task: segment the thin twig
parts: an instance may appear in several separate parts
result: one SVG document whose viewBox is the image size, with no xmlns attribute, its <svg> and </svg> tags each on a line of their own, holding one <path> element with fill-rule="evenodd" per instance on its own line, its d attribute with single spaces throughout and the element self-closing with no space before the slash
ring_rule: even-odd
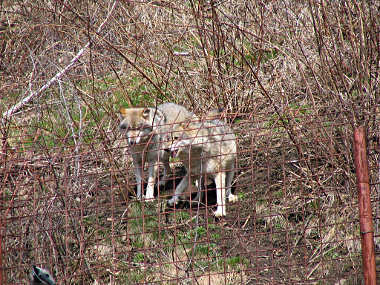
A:
<svg viewBox="0 0 380 285">
<path fill-rule="evenodd" d="M 60 71 L 45 84 L 38 90 L 30 94 L 2 114 L 3 120 L 7 120 L 15 113 L 22 108 L 33 99 L 41 95 L 42 92 L 50 87 L 54 83 L 62 77 L 67 71 L 71 69 L 74 65 L 84 53 L 91 44 L 91 40 L 86 43 L 86 44 L 77 54 L 70 62 L 65 68 Z M 99 34 L 103 27 L 110 17 L 116 5 L 117 0 L 113 4 L 106 18 L 100 25 L 97 30 Z"/>
</svg>

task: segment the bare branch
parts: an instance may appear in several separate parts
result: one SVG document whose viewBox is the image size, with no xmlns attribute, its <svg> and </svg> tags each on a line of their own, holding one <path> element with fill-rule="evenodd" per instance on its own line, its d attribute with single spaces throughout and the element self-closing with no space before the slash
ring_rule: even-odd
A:
<svg viewBox="0 0 380 285">
<path fill-rule="evenodd" d="M 23 107 L 29 102 L 33 99 L 41 95 L 41 93 L 62 77 L 67 71 L 71 69 L 74 65 L 84 53 L 90 45 L 92 41 L 88 41 L 86 44 L 77 54 L 64 69 L 60 71 L 37 91 L 33 92 L 16 104 L 2 114 L 3 120 L 8 120 L 12 115 Z M 97 33 L 99 33 L 111 15 L 116 5 L 117 0 L 113 4 L 106 18 L 100 25 L 97 30 Z"/>
</svg>

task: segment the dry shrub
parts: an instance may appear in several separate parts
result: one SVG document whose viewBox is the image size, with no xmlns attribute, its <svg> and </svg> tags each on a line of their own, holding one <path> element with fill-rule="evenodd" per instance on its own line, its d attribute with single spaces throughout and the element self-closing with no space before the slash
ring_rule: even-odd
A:
<svg viewBox="0 0 380 285">
<path fill-rule="evenodd" d="M 37 90 L 65 66 L 89 40 L 89 49 L 56 84 L 37 96 L 10 119 L 2 122 L 2 187 L 7 223 L 5 247 L 33 249 L 6 253 L 7 277 L 11 281 L 24 279 L 25 271 L 12 272 L 11 268 L 26 269 L 33 260 L 53 266 L 55 275 L 69 282 L 97 282 L 118 277 L 99 268 L 117 268 L 122 272 L 124 263 L 115 264 L 113 256 L 127 259 L 126 272 L 136 265 L 132 262 L 134 250 L 128 230 L 106 219 L 111 215 L 121 218 L 129 215 L 120 204 L 129 199 L 124 190 L 134 188 L 129 161 L 122 158 L 126 151 L 117 129 L 119 105 L 154 105 L 169 101 L 182 104 L 199 115 L 213 108 L 222 108 L 238 137 L 239 159 L 235 189 L 243 195 L 241 203 L 233 207 L 232 230 L 220 234 L 232 241 L 223 248 L 240 254 L 248 260 L 249 266 L 242 266 L 241 278 L 231 279 L 234 283 L 313 282 L 322 279 L 338 282 L 352 274 L 351 283 L 359 282 L 359 255 L 356 193 L 352 149 L 353 128 L 362 124 L 366 127 L 369 140 L 371 183 L 379 192 L 378 159 L 374 143 L 379 136 L 379 79 L 378 2 L 371 1 L 119 1 L 100 32 L 95 31 L 105 19 L 113 2 L 107 1 L 2 1 L 0 5 L 0 108 L 3 113 L 31 92 Z M 207 268 L 197 272 L 200 284 L 207 283 Z M 170 268 L 172 278 L 178 271 L 190 281 L 187 270 Z M 149 237 L 149 246 L 162 246 L 162 241 Z M 159 268 L 152 275 L 155 282 L 165 275 Z M 159 253 L 150 253 L 149 259 L 162 258 Z M 379 196 L 374 194 L 372 200 L 379 205 Z M 65 216 L 65 220 L 54 216 L 54 212 Z M 169 263 L 175 261 L 166 256 L 162 259 Z M 103 255 L 98 262 L 95 254 Z M 215 281 L 220 275 L 209 278 Z"/>
</svg>

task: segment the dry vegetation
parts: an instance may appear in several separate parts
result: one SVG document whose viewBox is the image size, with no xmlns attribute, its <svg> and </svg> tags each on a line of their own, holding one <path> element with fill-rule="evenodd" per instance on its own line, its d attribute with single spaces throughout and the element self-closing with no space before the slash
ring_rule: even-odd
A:
<svg viewBox="0 0 380 285">
<path fill-rule="evenodd" d="M 22 0 L 16 1 L 0 1 L 0 63 L 1 158 L 0 187 L 1 215 L 4 276 L 9 284 L 23 282 L 32 263 L 47 266 L 62 284 L 132 284 L 137 283 L 190 284 L 361 284 L 360 242 L 352 149 L 352 134 L 355 127 L 364 125 L 368 135 L 371 176 L 376 233 L 379 238 L 379 111 L 379 1 L 164 1 L 104 1 Z M 121 105 L 156 105 L 164 102 L 176 102 L 199 114 L 222 106 L 239 139 L 239 162 L 235 188 L 242 201 L 232 207 L 226 221 L 216 221 L 203 210 L 199 215 L 194 211 L 165 212 L 164 199 L 151 204 L 132 203 L 125 190 L 133 187 L 133 177 L 117 128 L 118 110 Z M 30 95 L 16 110 L 10 108 Z M 64 72 L 49 83 L 60 71 Z"/>
</svg>

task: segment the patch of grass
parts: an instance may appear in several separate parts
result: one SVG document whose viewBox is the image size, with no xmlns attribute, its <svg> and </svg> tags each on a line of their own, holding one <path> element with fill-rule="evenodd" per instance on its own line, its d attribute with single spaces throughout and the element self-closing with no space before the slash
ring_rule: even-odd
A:
<svg viewBox="0 0 380 285">
<path fill-rule="evenodd" d="M 283 198 L 284 197 L 284 193 L 282 189 L 278 190 L 273 192 L 273 197 L 279 199 L 279 198 Z"/>
<path fill-rule="evenodd" d="M 138 268 L 140 267 L 131 268 L 129 264 L 126 264 L 121 268 L 121 273 L 118 277 L 117 275 L 116 281 L 120 281 L 117 283 L 122 284 L 134 284 L 142 282 L 150 272 L 150 270 L 145 270 Z"/>
<path fill-rule="evenodd" d="M 140 77 L 131 78 L 129 87 L 133 92 L 124 91 L 120 89 L 118 79 L 110 75 L 111 76 L 104 76 L 100 79 L 87 79 L 78 81 L 75 84 L 84 94 L 77 94 L 73 95 L 68 91 L 63 95 L 65 99 L 59 94 L 58 90 L 52 90 L 50 94 L 51 101 L 58 102 L 48 106 L 48 108 L 43 115 L 37 113 L 27 119 L 27 132 L 28 136 L 22 141 L 25 148 L 35 147 L 38 146 L 42 149 L 52 149 L 58 146 L 74 146 L 75 142 L 75 137 L 78 141 L 79 135 L 83 143 L 93 143 L 94 139 L 99 133 L 99 129 L 103 127 L 108 121 L 112 120 L 112 114 L 118 113 L 119 108 L 122 106 L 129 107 L 126 102 L 124 92 L 127 92 L 134 104 L 152 105 L 157 94 L 153 88 L 143 84 L 144 82 Z M 25 134 L 22 129 L 17 126 L 17 121 L 12 122 L 11 131 L 7 137 L 15 138 Z M 12 102 L 16 100 L 19 95 L 15 94 L 2 103 L 4 106 L 8 102 Z M 110 89 L 114 89 L 112 93 L 106 91 Z M 90 94 L 91 101 L 85 94 Z"/>
<path fill-rule="evenodd" d="M 195 253 L 200 255 L 204 255 L 206 256 L 212 254 L 210 255 L 215 256 L 217 251 L 217 244 L 215 243 L 208 243 L 206 244 L 198 244 L 195 248 Z"/>
<path fill-rule="evenodd" d="M 238 192 L 240 193 L 237 193 L 238 199 L 239 201 L 244 200 L 245 200 L 249 197 L 249 193 L 242 192 Z"/>
<path fill-rule="evenodd" d="M 225 259 L 219 259 L 217 263 L 219 267 L 223 267 L 225 263 L 228 267 L 229 267 L 234 270 L 237 270 L 242 269 L 242 265 L 244 267 L 249 265 L 249 261 L 247 258 L 239 256 L 233 256 Z"/>
<path fill-rule="evenodd" d="M 200 238 L 204 237 L 207 232 L 207 231 L 203 226 L 199 226 L 194 229 L 192 229 L 186 232 L 180 232 L 178 235 L 178 236 L 183 243 L 188 247 L 191 247 L 193 242 L 195 238 L 196 235 L 197 237 L 197 239 L 202 239 Z"/>
<path fill-rule="evenodd" d="M 189 220 L 187 219 L 190 219 L 190 213 L 186 211 L 181 211 L 179 212 L 178 212 L 176 216 L 178 224 L 179 223 Z"/>
<path fill-rule="evenodd" d="M 264 53 L 264 62 L 268 61 L 273 60 L 278 57 L 278 50 L 273 48 L 273 49 L 266 50 Z"/>
<path fill-rule="evenodd" d="M 133 262 L 138 263 L 142 263 L 144 260 L 144 254 L 142 253 L 136 253 L 133 258 Z"/>
<path fill-rule="evenodd" d="M 230 257 L 226 259 L 226 264 L 230 266 L 235 269 L 239 266 L 242 265 L 249 265 L 249 260 L 247 258 L 239 256 L 233 256 L 235 257 Z"/>
</svg>

